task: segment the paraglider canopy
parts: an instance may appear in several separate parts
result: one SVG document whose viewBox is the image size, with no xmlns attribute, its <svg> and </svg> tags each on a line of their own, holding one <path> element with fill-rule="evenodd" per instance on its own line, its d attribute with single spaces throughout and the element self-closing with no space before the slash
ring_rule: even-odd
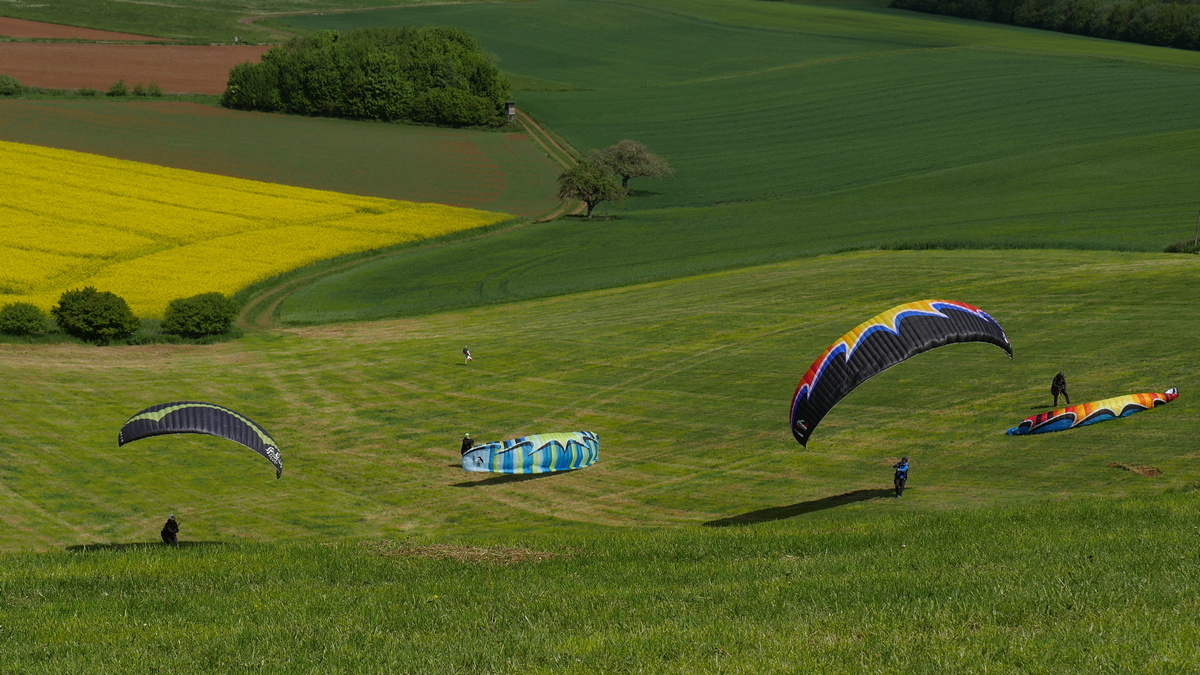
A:
<svg viewBox="0 0 1200 675">
<path fill-rule="evenodd" d="M 126 421 L 119 431 L 118 446 L 137 440 L 157 435 L 191 433 L 215 436 L 236 442 L 262 455 L 276 467 L 277 480 L 282 474 L 282 459 L 276 442 L 262 427 L 248 418 L 222 406 L 202 402 L 182 401 L 161 404 L 146 408 Z"/>
<path fill-rule="evenodd" d="M 1178 398 L 1178 389 L 1172 388 L 1162 393 L 1151 392 L 1126 395 L 1088 403 L 1078 404 L 1028 417 L 1016 427 L 1007 430 L 1007 435 L 1028 435 L 1067 430 L 1102 422 L 1126 417 L 1170 402 Z"/>
<path fill-rule="evenodd" d="M 862 323 L 830 345 L 812 364 L 797 387 L 791 407 L 790 425 L 795 438 L 803 447 L 821 420 L 839 401 L 867 379 L 913 356 L 938 347 L 963 342 L 986 342 L 1002 348 L 1012 357 L 1012 348 L 1001 326 L 985 312 L 969 304 L 947 300 L 924 300 L 898 305 Z"/>
</svg>

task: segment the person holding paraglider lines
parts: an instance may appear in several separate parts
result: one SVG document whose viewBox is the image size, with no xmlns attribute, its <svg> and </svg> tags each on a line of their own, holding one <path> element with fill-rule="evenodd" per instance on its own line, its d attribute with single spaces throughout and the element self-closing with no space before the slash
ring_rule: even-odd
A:
<svg viewBox="0 0 1200 675">
<path fill-rule="evenodd" d="M 174 514 L 171 514 L 165 523 L 160 533 L 162 539 L 164 543 L 178 547 L 178 541 L 177 536 L 180 529 Z"/>
<path fill-rule="evenodd" d="M 907 456 L 903 456 L 901 461 L 892 466 L 895 470 L 894 478 L 895 496 L 898 499 L 903 493 L 908 475 L 909 465 Z"/>
</svg>

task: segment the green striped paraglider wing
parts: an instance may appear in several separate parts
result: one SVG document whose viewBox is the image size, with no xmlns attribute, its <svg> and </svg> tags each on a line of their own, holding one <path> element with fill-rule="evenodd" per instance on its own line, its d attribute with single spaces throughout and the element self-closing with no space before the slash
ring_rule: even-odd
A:
<svg viewBox="0 0 1200 675">
<path fill-rule="evenodd" d="M 127 443 L 152 436 L 189 433 L 215 436 L 236 442 L 260 454 L 275 466 L 278 479 L 282 474 L 282 458 L 276 442 L 261 426 L 243 415 L 222 406 L 202 402 L 182 401 L 160 404 L 147 408 L 133 416 L 121 427 L 118 437 L 118 445 L 122 446 Z"/>
</svg>

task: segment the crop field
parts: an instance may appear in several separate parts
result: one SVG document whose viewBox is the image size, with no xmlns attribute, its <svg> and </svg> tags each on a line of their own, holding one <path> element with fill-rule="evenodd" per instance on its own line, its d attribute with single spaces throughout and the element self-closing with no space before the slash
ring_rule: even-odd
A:
<svg viewBox="0 0 1200 675">
<path fill-rule="evenodd" d="M 319 316 L 368 318 L 549 295 L 862 247 L 912 246 L 1158 250 L 1193 233 L 1199 165 L 1189 159 L 1200 149 L 1200 129 L 1191 105 L 1200 95 L 1200 54 L 879 9 L 741 1 L 705 2 L 573 3 L 550 0 L 518 5 L 447 5 L 286 18 L 303 29 L 446 22 L 467 27 L 500 56 L 502 68 L 530 83 L 514 97 L 582 152 L 634 137 L 665 157 L 677 171 L 671 178 L 633 180 L 634 195 L 622 206 L 602 204 L 596 213 L 613 219 L 587 225 L 571 222 L 464 247 L 458 254 L 493 262 L 447 276 L 441 253 L 415 252 L 319 283 L 305 299 L 282 306 L 283 320 L 313 321 Z M 434 296 L 356 292 L 352 289 L 432 287 Z M 514 270 L 508 261 L 535 257 L 546 263 Z"/>
<path fill-rule="evenodd" d="M 247 20 L 257 16 L 317 10 L 349 10 L 371 7 L 423 4 L 440 0 L 266 0 L 168 0 L 163 2 L 147 3 L 140 0 L 110 0 L 100 3 L 90 0 L 56 0 L 52 3 L 5 2 L 2 8 L 4 16 L 30 20 L 204 43 L 232 43 L 236 35 L 244 42 L 277 42 L 287 39 L 291 34 L 260 26 Z"/>
<path fill-rule="evenodd" d="M 557 205 L 555 178 L 559 169 L 525 133 L 444 129 L 242 112 L 186 102 L 13 100 L 0 100 L 0 139 L 61 148 L 189 170 L 344 193 L 408 201 L 429 202 L 508 213 L 531 218 L 548 213 Z"/>
<path fill-rule="evenodd" d="M 129 41 L 156 41 L 160 39 L 148 36 L 97 30 L 85 28 L 2 17 L 0 17 L 0 36 L 4 36 L 19 39 L 24 38 L 86 40 Z"/>
<path fill-rule="evenodd" d="M 89 88 L 103 92 L 120 79 L 128 85 L 156 83 L 167 93 L 220 94 L 224 91 L 230 69 L 241 63 L 258 61 L 267 48 L 255 46 L 158 45 L 38 42 L 0 42 L 0 62 L 4 74 L 10 75 L 26 86 L 65 89 Z"/>
<path fill-rule="evenodd" d="M 0 142 L 0 171 L 8 193 L 2 204 L 0 289 L 6 301 L 29 301 L 48 309 L 65 289 L 89 286 L 119 294 L 139 316 L 159 317 L 170 300 L 211 291 L 231 294 L 252 283 L 319 260 L 495 224 L 511 218 L 504 214 L 353 196 L 221 177 L 54 149 Z"/>
</svg>

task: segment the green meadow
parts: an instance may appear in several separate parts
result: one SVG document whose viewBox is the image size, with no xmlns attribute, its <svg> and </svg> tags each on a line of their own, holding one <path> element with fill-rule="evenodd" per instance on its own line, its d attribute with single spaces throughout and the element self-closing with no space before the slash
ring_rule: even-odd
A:
<svg viewBox="0 0 1200 675">
<path fill-rule="evenodd" d="M 496 303 L 686 275 L 856 248 L 893 247 L 1067 248 L 1156 251 L 1192 233 L 1200 135 L 1192 105 L 1200 91 L 1200 56 L 1191 53 L 864 7 L 745 2 L 545 2 L 518 5 L 466 4 L 288 17 L 289 24 L 307 30 L 415 23 L 454 23 L 476 32 L 521 86 L 514 98 L 583 153 L 630 136 L 666 157 L 677 171 L 671 178 L 637 180 L 625 205 L 600 205 L 601 223 L 565 221 L 443 251 L 417 251 L 326 278 L 285 302 L 278 313 L 284 322 L 307 323 L 411 314 L 466 305 Z M 456 257 L 474 261 L 469 272 L 448 264 Z"/>
<path fill-rule="evenodd" d="M 3 346 L 5 446 L 22 450 L 4 469 L 7 548 L 126 542 L 152 537 L 166 512 L 182 513 L 192 538 L 467 537 L 534 530 L 688 526 L 890 485 L 890 465 L 903 454 L 914 458 L 913 500 L 861 505 L 862 511 L 988 506 L 1058 495 L 1149 495 L 1194 485 L 1189 392 L 1200 384 L 1184 352 L 1198 321 L 1188 310 L 1200 268 L 1195 256 L 1081 252 L 899 251 L 852 253 L 516 304 L 408 319 L 274 331 L 215 345 L 97 349 L 79 345 Z M 1015 359 L 988 345 L 963 345 L 935 351 L 878 375 L 839 405 L 804 452 L 787 433 L 787 407 L 800 375 L 830 341 L 878 311 L 913 298 L 954 298 L 982 307 L 1001 322 L 1014 345 Z M 117 448 L 118 425 L 146 405 L 169 400 L 217 401 L 264 423 L 282 443 L 286 474 L 277 482 L 266 463 L 239 446 L 201 437 L 160 437 Z M 463 432 L 486 440 L 516 437 L 535 429 L 592 430 L 602 438 L 602 461 L 587 470 L 526 480 L 462 473 L 456 448 Z M 1069 372 L 1073 401 L 1178 387 L 1182 398 L 1162 409 L 1071 433 L 1009 438 L 1004 430 L 1049 406 L 1048 373 Z M 1157 466 L 1165 474 L 1152 480 L 1107 466 L 1110 462 Z M 462 363 L 463 344 L 477 357 L 469 366 Z"/>
<path fill-rule="evenodd" d="M 631 136 L 668 158 L 676 175 L 639 181 L 626 204 L 600 206 L 597 220 L 570 217 L 313 267 L 253 289 L 245 338 L 208 346 L 0 345 L 0 672 L 894 672 L 1171 673 L 1196 671 L 1200 622 L 1195 417 L 1198 256 L 1158 252 L 1195 234 L 1200 54 L 891 11 L 874 3 L 797 4 L 751 0 L 672 0 L 441 4 L 340 13 L 341 2 L 187 0 L 179 35 L 204 39 L 246 14 L 310 10 L 264 23 L 276 32 L 425 22 L 460 25 L 479 35 L 514 81 L 519 105 L 581 153 Z M 142 135 L 140 154 L 262 171 L 265 179 L 385 189 L 390 173 L 398 190 L 469 191 L 477 175 L 435 179 L 370 146 L 385 128 L 401 159 L 458 132 L 235 113 L 196 115 L 200 107 L 11 101 L 0 130 L 109 154 Z M 802 449 L 788 433 L 787 405 L 803 372 L 832 340 L 879 311 L 918 298 L 952 298 L 982 307 L 1005 327 L 1015 358 L 988 344 L 954 345 L 917 356 L 870 379 L 839 403 Z M 172 399 L 222 403 L 264 424 L 281 444 L 285 474 L 241 446 L 204 436 L 156 437 L 116 447 L 119 425 L 143 407 Z M 601 437 L 601 461 L 585 470 L 532 477 L 463 473 L 457 450 L 463 432 L 488 441 L 542 431 L 587 429 Z M 1049 378 L 1065 370 L 1074 403 L 1178 386 L 1181 398 L 1162 408 L 1070 432 L 1011 438 L 1004 430 L 1050 407 Z M 523 186 L 497 199 L 550 208 L 555 168 L 533 155 L 493 161 Z M 112 1 L 79 11 L 91 27 L 147 33 L 170 7 Z M 64 21 L 76 0 L 10 14 Z M 182 523 L 180 548 L 155 543 L 167 513 Z M 892 498 L 892 463 L 911 458 L 909 489 Z M 331 153 L 326 175 L 299 159 L 315 147 Z M 121 129 L 124 116 L 143 121 L 141 135 Z M 499 157 L 510 139 L 491 133 Z"/>
<path fill-rule="evenodd" d="M 1198 323 L 1190 309 L 1200 267 L 1194 256 L 1089 252 L 897 251 L 851 253 L 542 300 L 399 320 L 273 331 L 207 347 L 136 347 L 102 350 L 74 345 L 0 347 L 6 459 L 0 471 L 5 528 L 0 571 L 8 668 L 37 663 L 43 672 L 142 669 L 169 649 L 177 660 L 163 670 L 613 671 L 972 670 L 1176 671 L 1193 662 L 1198 578 L 1194 548 L 1197 507 L 1192 393 L 1200 384 L 1185 352 Z M 914 297 L 952 297 L 982 306 L 1003 324 L 1015 348 L 1014 360 L 992 346 L 959 345 L 924 354 L 870 380 L 833 409 L 804 451 L 787 434 L 786 407 L 801 372 L 830 340 L 875 311 Z M 116 448 L 119 423 L 146 404 L 169 399 L 218 400 L 267 425 L 282 445 L 286 472 L 277 482 L 267 462 L 241 447 L 206 437 L 159 437 Z M 490 440 L 549 429 L 593 429 L 602 440 L 601 461 L 587 470 L 528 478 L 462 473 L 456 443 L 464 431 Z M 1075 401 L 1178 386 L 1184 395 L 1169 406 L 1073 432 L 1010 438 L 1003 430 L 1049 405 L 1047 374 L 1067 370 Z M 186 545 L 178 550 L 151 545 L 166 513 L 178 513 Z M 891 464 L 903 453 L 913 460 L 910 488 L 900 500 L 890 497 Z M 1112 465 L 1156 466 L 1163 475 L 1143 477 Z M 468 367 L 457 352 L 465 343 L 477 357 Z"/>
</svg>

